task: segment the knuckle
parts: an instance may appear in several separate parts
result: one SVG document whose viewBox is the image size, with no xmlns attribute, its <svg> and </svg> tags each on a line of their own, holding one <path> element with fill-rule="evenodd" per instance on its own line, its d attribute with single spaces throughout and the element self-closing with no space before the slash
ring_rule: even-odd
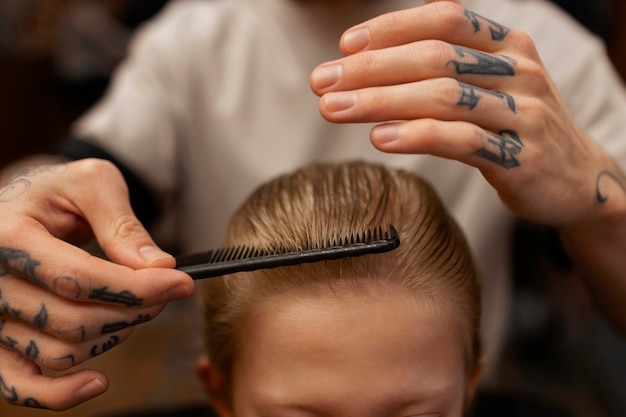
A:
<svg viewBox="0 0 626 417">
<path fill-rule="evenodd" d="M 135 216 L 131 213 L 122 213 L 113 218 L 110 226 L 113 233 L 116 236 L 123 239 L 141 235 L 145 231 L 142 225 Z"/>
<path fill-rule="evenodd" d="M 114 184 L 117 186 L 126 186 L 122 175 L 118 168 L 111 162 L 106 160 L 95 158 L 86 158 L 72 163 L 76 175 L 83 180 L 82 182 L 87 184 L 94 182 L 99 183 L 103 181 Z"/>
<path fill-rule="evenodd" d="M 358 61 L 357 63 L 358 71 L 368 78 L 376 72 L 377 65 L 377 61 L 376 57 L 379 52 L 377 51 L 370 51 L 359 54 L 355 57 Z"/>
<path fill-rule="evenodd" d="M 0 230 L 0 238 L 3 241 L 8 241 L 19 242 L 23 241 L 29 232 L 28 229 L 28 221 L 23 217 L 19 216 L 15 217 L 15 216 L 9 221 L 3 221 Z"/>
<path fill-rule="evenodd" d="M 524 74 L 527 79 L 532 80 L 532 86 L 534 90 L 540 93 L 544 93 L 551 90 L 551 84 L 547 76 L 543 66 L 540 62 L 532 61 L 527 61 L 521 70 Z"/>
<path fill-rule="evenodd" d="M 442 64 L 448 64 L 453 58 L 453 52 L 450 45 L 443 41 L 439 40 L 431 40 L 420 43 L 416 51 L 416 55 L 417 62 L 429 63 L 435 67 L 433 68 L 440 68 Z"/>
<path fill-rule="evenodd" d="M 552 111 L 548 104 L 539 98 L 534 98 L 536 99 L 529 100 L 520 111 L 523 112 L 525 117 L 530 120 L 533 120 L 533 124 L 536 126 L 546 126 L 552 116 Z"/>
<path fill-rule="evenodd" d="M 49 329 L 50 333 L 67 343 L 74 344 L 79 343 L 84 341 L 86 337 L 86 328 L 81 324 L 72 320 L 68 321 L 64 319 L 60 320 L 56 318 L 51 318 L 49 322 Z"/>
<path fill-rule="evenodd" d="M 62 273 L 55 276 L 51 281 L 50 289 L 55 293 L 65 299 L 72 300 L 76 300 L 85 298 L 83 287 L 88 289 L 89 280 L 85 273 L 77 270 L 72 272 L 64 271 Z"/>
<path fill-rule="evenodd" d="M 41 352 L 37 362 L 41 364 L 42 367 L 54 371 L 65 371 L 83 362 L 83 359 L 71 348 L 64 342 L 59 340 L 48 344 Z"/>
<path fill-rule="evenodd" d="M 464 24 L 467 20 L 465 16 L 465 9 L 459 4 L 453 2 L 444 1 L 438 2 L 433 5 L 435 14 L 442 24 L 449 25 L 453 24 L 458 26 L 454 27 L 458 27 Z"/>
<path fill-rule="evenodd" d="M 379 24 L 378 30 L 382 33 L 391 33 L 395 32 L 398 28 L 403 27 L 407 24 L 405 15 L 402 13 L 389 13 L 382 16 L 382 18 L 378 20 Z"/>
<path fill-rule="evenodd" d="M 513 29 L 509 32 L 507 36 L 507 40 L 519 51 L 526 55 L 534 56 L 538 54 L 537 53 L 536 45 L 532 37 L 528 33 L 518 30 Z"/>
<path fill-rule="evenodd" d="M 456 105 L 459 101 L 459 98 L 461 94 L 460 89 L 459 83 L 457 80 L 450 78 L 443 79 L 435 85 L 435 97 L 442 102 L 444 106 L 448 107 L 452 105 Z"/>
</svg>

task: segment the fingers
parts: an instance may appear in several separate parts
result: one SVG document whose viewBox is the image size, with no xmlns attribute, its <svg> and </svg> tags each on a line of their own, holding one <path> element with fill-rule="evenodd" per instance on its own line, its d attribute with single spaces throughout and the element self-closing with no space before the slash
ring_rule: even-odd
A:
<svg viewBox="0 0 626 417">
<path fill-rule="evenodd" d="M 52 238 L 40 229 L 22 236 L 16 236 L 21 247 L 0 247 L 0 262 L 7 272 L 27 278 L 44 288 L 55 293 L 68 300 L 96 302 L 125 307 L 148 307 L 162 304 L 169 301 L 187 298 L 193 293 L 194 283 L 187 275 L 177 270 L 161 268 L 149 268 L 136 270 L 104 260 L 66 243 Z"/>
<path fill-rule="evenodd" d="M 174 258 L 159 250 L 132 212 L 125 183 L 119 171 L 110 163 L 98 160 L 85 160 L 72 163 L 41 167 L 22 174 L 0 188 L 0 389 L 9 402 L 20 405 L 60 409 L 72 407 L 106 390 L 108 382 L 102 374 L 91 371 L 83 371 L 57 378 L 42 377 L 39 367 L 62 371 L 103 353 L 123 342 L 133 331 L 134 327 L 157 316 L 167 302 L 192 296 L 194 285 L 190 277 L 174 268 Z M 94 256 L 73 244 L 81 242 L 92 232 L 110 260 Z"/>
<path fill-rule="evenodd" d="M 156 317 L 164 307 L 164 304 L 146 308 L 127 308 L 123 306 L 118 307 L 102 304 L 75 302 L 59 297 L 35 284 L 29 282 L 8 273 L 0 281 L 0 320 L 12 320 L 46 333 L 65 342 L 79 343 L 96 339 L 149 321 Z"/>
<path fill-rule="evenodd" d="M 65 410 L 80 404 L 101 394 L 108 389 L 109 383 L 107 379 L 101 372 L 90 370 L 84 370 L 58 377 L 43 376 L 39 368 L 32 362 L 26 359 L 16 352 L 0 347 L 0 391 L 3 397 L 10 403 L 16 405 L 60 411 Z"/>
<path fill-rule="evenodd" d="M 450 2 L 442 1 L 424 6 L 383 15 L 348 30 L 342 38 L 341 43 L 348 50 L 345 58 L 322 64 L 313 71 L 310 80 L 312 90 L 318 95 L 336 91 L 351 91 L 376 86 L 386 86 L 432 79 L 450 77 L 477 87 L 499 91 L 523 90 L 528 79 L 525 74 L 535 74 L 541 65 L 534 43 L 527 34 L 509 29 Z M 352 46 L 348 47 L 352 42 L 361 44 L 360 49 Z"/>
<path fill-rule="evenodd" d="M 488 88 L 497 88 L 502 82 L 501 78 L 515 76 L 517 61 L 510 57 L 491 54 L 435 40 L 429 40 L 375 51 L 368 51 L 325 64 L 315 70 L 311 77 L 311 88 L 319 95 L 333 91 L 344 91 L 376 86 L 385 86 L 438 78 L 452 77 L 464 82 Z"/>
<path fill-rule="evenodd" d="M 525 34 L 511 30 L 491 20 L 464 9 L 458 2 L 436 1 L 424 6 L 383 15 L 348 30 L 340 41 L 346 57 L 320 65 L 311 75 L 311 88 L 320 96 L 319 109 L 324 118 L 332 122 L 389 122 L 374 128 L 370 139 L 377 149 L 387 152 L 429 154 L 457 160 L 479 168 L 490 183 L 497 188 L 510 183 L 510 168 L 518 166 L 531 154 L 535 165 L 543 165 L 540 170 L 551 171 L 545 155 L 559 153 L 555 145 L 548 145 L 539 138 L 552 135 L 562 136 L 560 129 L 570 130 L 567 112 L 563 110 L 555 88 L 539 59 L 533 41 Z M 520 184 L 525 181 L 525 171 L 516 175 Z"/>
<path fill-rule="evenodd" d="M 519 35 L 511 33 L 510 29 L 498 23 L 464 8 L 459 2 L 441 1 L 435 1 L 422 7 L 418 7 L 389 13 L 379 16 L 349 29 L 344 33 L 340 41 L 340 48 L 345 55 L 350 55 L 358 52 L 381 49 L 431 39 L 438 39 L 453 44 L 460 45 L 489 52 L 498 52 L 503 47 L 501 43 L 505 38 Z"/>
<path fill-rule="evenodd" d="M 106 161 L 96 160 L 85 160 L 72 166 L 72 179 L 81 179 L 72 181 L 72 186 L 64 186 L 64 196 L 73 203 L 78 211 L 91 226 L 100 246 L 112 261 L 135 269 L 149 267 L 163 267 L 172 268 L 175 264 L 174 258 L 158 248 L 143 226 L 135 216 L 130 204 L 127 188 L 122 176 L 114 166 Z"/>
<path fill-rule="evenodd" d="M 421 119 L 400 123 L 391 123 L 378 126 L 372 130 L 371 141 L 376 148 L 384 152 L 403 153 L 420 153 L 429 154 L 459 161 L 478 168 L 486 172 L 486 177 L 489 177 L 489 172 L 497 171 L 501 176 L 502 167 L 506 170 L 517 167 L 522 163 L 524 144 L 517 134 L 512 131 L 502 131 L 498 133 L 494 133 L 478 128 L 472 124 L 464 122 L 444 122 L 432 119 Z"/>
<path fill-rule="evenodd" d="M 86 160 L 46 169 L 39 169 L 27 175 L 23 175 L 1 189 L 0 216 L 2 223 L 0 230 L 0 265 L 5 271 L 27 278 L 41 286 L 69 300 L 81 300 L 127 307 L 147 307 L 159 305 L 169 301 L 188 297 L 193 293 L 194 283 L 186 274 L 172 269 L 175 261 L 171 256 L 157 249 L 150 237 L 133 215 L 128 202 L 127 190 L 121 175 L 111 163 L 97 160 Z M 61 239 L 78 229 L 83 230 L 85 224 L 89 224 L 107 254 L 115 263 L 93 256 Z"/>
<path fill-rule="evenodd" d="M 517 108 L 518 104 L 515 97 L 510 94 L 481 88 L 457 81 L 452 78 L 446 78 L 389 86 L 385 88 L 376 87 L 347 92 L 333 92 L 325 94 L 319 102 L 319 110 L 327 120 L 334 122 L 377 122 L 389 120 L 407 120 L 423 118 L 432 118 L 442 120 L 462 120 L 479 125 L 488 130 L 494 130 L 503 125 L 510 126 L 518 122 Z"/>
<path fill-rule="evenodd" d="M 103 335 L 96 339 L 74 344 L 58 339 L 15 321 L 0 320 L 0 346 L 18 353 L 44 368 L 57 371 L 67 370 L 89 359 L 97 356 L 117 346 L 123 342 L 130 336 L 134 329 L 130 327 L 114 333 Z"/>
</svg>

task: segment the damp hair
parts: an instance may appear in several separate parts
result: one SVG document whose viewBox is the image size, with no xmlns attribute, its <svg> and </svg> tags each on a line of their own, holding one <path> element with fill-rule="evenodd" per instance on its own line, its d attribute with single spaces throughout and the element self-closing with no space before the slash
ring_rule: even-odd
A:
<svg viewBox="0 0 626 417">
<path fill-rule="evenodd" d="M 447 211 L 431 186 L 421 178 L 410 172 L 361 161 L 333 164 L 313 164 L 274 179 L 258 187 L 234 214 L 229 224 L 226 246 L 247 245 L 269 250 L 278 241 L 287 251 L 319 246 L 337 236 L 347 236 L 375 227 L 393 225 L 398 231 L 401 242 L 399 247 L 391 252 L 241 273 L 213 279 L 203 283 L 207 350 L 212 366 L 228 376 L 240 342 L 246 336 L 239 334 L 245 319 L 254 312 L 254 306 L 273 295 L 296 296 L 330 288 L 335 294 L 362 292 L 391 285 L 399 286 L 427 301 L 432 307 L 454 319 L 465 342 L 466 362 L 468 374 L 475 367 L 480 355 L 480 289 L 477 269 L 463 233 Z"/>
</svg>

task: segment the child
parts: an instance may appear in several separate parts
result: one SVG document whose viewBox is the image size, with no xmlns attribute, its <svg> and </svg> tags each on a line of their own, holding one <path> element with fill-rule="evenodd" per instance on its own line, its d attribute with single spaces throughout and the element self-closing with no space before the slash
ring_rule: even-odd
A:
<svg viewBox="0 0 626 417">
<path fill-rule="evenodd" d="M 335 236 L 349 236 L 374 227 L 393 225 L 400 234 L 401 245 L 391 252 L 235 274 L 203 282 L 206 309 L 208 357 L 199 360 L 198 373 L 217 411 L 222 417 L 341 416 L 462 416 L 470 403 L 480 372 L 479 326 L 480 300 L 477 269 L 461 232 L 430 186 L 413 174 L 363 162 L 353 162 L 334 165 L 312 165 L 264 184 L 253 193 L 230 221 L 226 246 L 251 245 L 268 248 L 275 241 L 295 250 L 320 244 Z"/>
</svg>

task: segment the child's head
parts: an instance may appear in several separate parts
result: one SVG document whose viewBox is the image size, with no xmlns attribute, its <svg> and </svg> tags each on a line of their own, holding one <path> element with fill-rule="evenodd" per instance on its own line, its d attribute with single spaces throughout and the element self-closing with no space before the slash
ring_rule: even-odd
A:
<svg viewBox="0 0 626 417">
<path fill-rule="evenodd" d="M 274 417 L 300 415 L 397 415 L 460 416 L 467 405 L 478 374 L 479 350 L 480 293 L 472 257 L 460 230 L 447 213 L 431 187 L 413 174 L 363 162 L 332 165 L 312 165 L 271 181 L 257 189 L 231 219 L 226 245 L 251 245 L 266 249 L 276 242 L 295 250 L 322 244 L 337 236 L 349 236 L 374 227 L 393 224 L 400 234 L 401 246 L 391 252 L 237 274 L 204 282 L 207 327 L 208 361 L 201 361 L 200 374 L 221 415 Z"/>
</svg>

